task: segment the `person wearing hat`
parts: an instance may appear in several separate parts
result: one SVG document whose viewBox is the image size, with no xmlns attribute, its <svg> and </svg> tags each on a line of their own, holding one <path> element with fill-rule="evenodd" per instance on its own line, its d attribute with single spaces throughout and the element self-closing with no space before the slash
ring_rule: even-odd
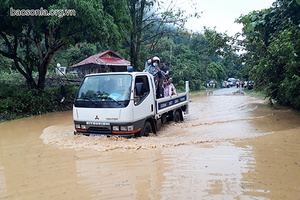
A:
<svg viewBox="0 0 300 200">
<path fill-rule="evenodd" d="M 160 98 L 163 97 L 163 89 L 162 87 L 164 78 L 163 80 L 163 76 L 164 77 L 161 70 L 160 69 L 160 58 L 156 56 L 155 56 L 151 58 L 151 63 L 146 70 L 147 71 L 151 74 L 153 75 L 155 83 L 156 89 L 156 98 Z M 148 61 L 149 63 L 149 60 Z"/>
<path fill-rule="evenodd" d="M 159 69 L 159 67 L 160 59 L 156 56 L 154 56 L 150 61 L 150 65 L 148 69 L 148 72 L 153 75 L 155 75 Z M 149 63 L 149 60 L 148 61 Z"/>
</svg>

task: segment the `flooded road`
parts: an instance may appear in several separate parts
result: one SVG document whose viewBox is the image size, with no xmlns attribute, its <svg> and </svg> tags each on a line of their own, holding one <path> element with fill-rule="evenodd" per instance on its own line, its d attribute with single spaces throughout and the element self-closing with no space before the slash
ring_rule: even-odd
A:
<svg viewBox="0 0 300 200">
<path fill-rule="evenodd" d="M 161 127 L 157 134 L 146 137 L 129 139 L 110 137 L 90 137 L 73 135 L 72 112 L 54 113 L 0 123 L 0 199 L 181 199 L 300 199 L 300 113 L 285 108 L 273 109 L 266 105 L 264 101 L 244 94 L 233 88 L 228 88 L 205 94 L 192 94 L 190 105 L 190 114 L 185 117 L 185 121 L 181 123 L 170 123 Z"/>
</svg>

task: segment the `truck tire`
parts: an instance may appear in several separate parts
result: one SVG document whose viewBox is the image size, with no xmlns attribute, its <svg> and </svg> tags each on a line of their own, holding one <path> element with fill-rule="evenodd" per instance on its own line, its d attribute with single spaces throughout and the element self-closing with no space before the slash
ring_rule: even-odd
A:
<svg viewBox="0 0 300 200">
<path fill-rule="evenodd" d="M 179 122 L 182 121 L 181 112 L 180 114 L 181 110 L 177 110 L 174 115 L 173 117 L 173 121 L 175 122 Z"/>
<path fill-rule="evenodd" d="M 142 132 L 141 136 L 146 136 L 146 137 L 150 135 L 150 133 L 154 133 L 153 132 L 152 124 L 148 121 L 146 121 L 144 126 Z"/>
<path fill-rule="evenodd" d="M 167 114 L 163 114 L 161 118 L 161 124 L 164 124 L 168 122 L 169 121 L 171 120 L 168 120 L 168 118 Z"/>
<path fill-rule="evenodd" d="M 140 132 L 136 134 L 136 137 L 141 137 L 145 136 L 145 137 L 149 136 L 150 133 L 154 133 L 153 132 L 152 124 L 148 121 L 146 121 L 143 128 Z"/>
</svg>

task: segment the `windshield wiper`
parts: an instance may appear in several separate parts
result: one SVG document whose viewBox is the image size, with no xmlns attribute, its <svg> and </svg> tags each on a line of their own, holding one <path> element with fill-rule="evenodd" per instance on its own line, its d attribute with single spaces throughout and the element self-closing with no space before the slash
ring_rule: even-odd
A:
<svg viewBox="0 0 300 200">
<path fill-rule="evenodd" d="M 120 105 L 122 104 L 118 101 L 110 97 L 107 98 L 111 100 L 112 100 L 118 104 L 119 105 Z"/>
<path fill-rule="evenodd" d="M 121 103 L 108 95 L 107 93 L 103 93 L 101 96 L 102 99 L 107 99 L 111 100 L 115 102 L 119 105 L 121 105 Z"/>
<path fill-rule="evenodd" d="M 87 100 L 88 100 L 93 103 L 95 104 L 93 105 L 97 105 L 99 104 L 95 101 L 89 98 L 85 97 L 82 99 Z"/>
</svg>

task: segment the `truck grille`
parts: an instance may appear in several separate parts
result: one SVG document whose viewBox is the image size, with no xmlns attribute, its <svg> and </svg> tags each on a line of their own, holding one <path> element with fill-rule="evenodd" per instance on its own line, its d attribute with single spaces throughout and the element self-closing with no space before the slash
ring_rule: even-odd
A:
<svg viewBox="0 0 300 200">
<path fill-rule="evenodd" d="M 111 132 L 110 128 L 106 127 L 89 127 L 88 130 L 89 133 L 104 134 L 111 134 Z"/>
</svg>

